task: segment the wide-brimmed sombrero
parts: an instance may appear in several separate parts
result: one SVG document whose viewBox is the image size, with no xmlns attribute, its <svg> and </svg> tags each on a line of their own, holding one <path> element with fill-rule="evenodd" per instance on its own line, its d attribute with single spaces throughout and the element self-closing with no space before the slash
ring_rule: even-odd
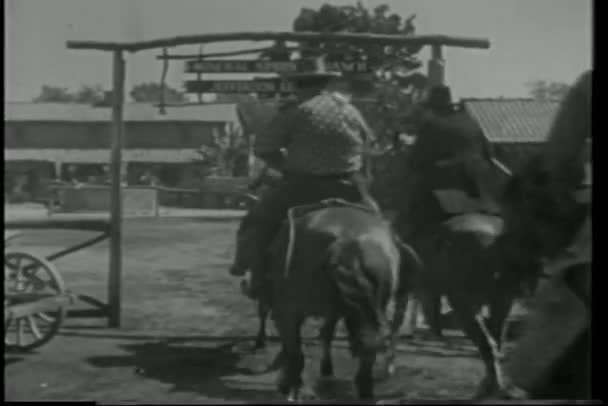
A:
<svg viewBox="0 0 608 406">
<path fill-rule="evenodd" d="M 285 79 L 295 81 L 321 79 L 329 79 L 342 77 L 341 72 L 329 70 L 323 57 L 316 57 L 318 58 L 305 59 L 298 62 L 298 72 L 286 72 L 281 76 Z"/>
</svg>

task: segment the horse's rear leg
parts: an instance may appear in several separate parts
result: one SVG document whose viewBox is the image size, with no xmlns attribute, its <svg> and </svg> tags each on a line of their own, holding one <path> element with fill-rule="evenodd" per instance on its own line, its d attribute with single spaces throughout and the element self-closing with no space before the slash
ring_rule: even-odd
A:
<svg viewBox="0 0 608 406">
<path fill-rule="evenodd" d="M 398 335 L 402 326 L 407 317 L 408 325 L 408 335 L 412 334 L 415 328 L 415 303 L 414 305 L 415 298 L 409 294 L 398 294 L 395 298 L 393 319 L 391 322 L 391 335 L 394 337 Z M 406 317 L 407 310 L 410 310 L 410 314 Z M 412 311 L 414 311 L 414 315 L 412 316 Z"/>
<path fill-rule="evenodd" d="M 430 332 L 433 338 L 438 340 L 442 340 L 443 336 L 441 320 L 441 308 L 442 306 L 441 295 L 435 292 L 426 292 L 421 295 L 422 312 L 425 317 L 430 330 Z"/>
<path fill-rule="evenodd" d="M 449 302 L 460 321 L 465 334 L 471 339 L 478 349 L 485 367 L 485 376 L 481 382 L 475 398 L 482 398 L 496 391 L 498 387 L 497 372 L 495 368 L 495 360 L 492 347 L 485 335 L 476 317 L 476 310 L 473 304 L 464 295 L 448 295 Z"/>
<path fill-rule="evenodd" d="M 493 297 L 489 303 L 490 313 L 490 317 L 488 321 L 488 327 L 492 337 L 497 341 L 498 349 L 502 349 L 503 330 L 505 321 L 511 310 L 515 298 L 506 294 Z"/>
<path fill-rule="evenodd" d="M 360 399 L 365 400 L 372 399 L 374 394 L 373 388 L 374 384 L 373 368 L 376 360 L 376 355 L 379 348 L 379 344 L 381 333 L 378 329 L 371 327 L 371 323 L 366 323 L 358 318 L 359 316 L 345 318 L 345 324 L 348 332 L 351 349 L 352 354 L 359 358 L 359 366 L 355 378 L 355 385 Z"/>
<path fill-rule="evenodd" d="M 253 350 L 257 350 L 260 349 L 265 348 L 266 344 L 267 335 L 266 334 L 266 324 L 270 310 L 270 308 L 262 299 L 258 303 L 258 315 L 260 323 Z"/>
<path fill-rule="evenodd" d="M 298 400 L 302 383 L 302 373 L 304 366 L 304 356 L 301 346 L 301 327 L 303 319 L 290 314 L 277 317 L 277 326 L 281 338 L 282 346 L 281 355 L 284 361 L 279 375 L 278 384 L 278 389 L 280 393 L 288 397 L 288 401 L 293 401 Z"/>
<path fill-rule="evenodd" d="M 374 390 L 373 369 L 376 359 L 376 353 L 375 349 L 370 349 L 364 348 L 359 355 L 359 365 L 355 380 L 355 384 L 357 389 L 358 395 L 361 400 L 369 400 L 374 398 Z"/>
<path fill-rule="evenodd" d="M 331 354 L 331 349 L 332 341 L 335 335 L 335 331 L 338 321 L 338 317 L 330 317 L 325 320 L 320 332 L 320 337 L 322 344 L 322 358 L 320 366 L 320 371 L 321 377 L 325 378 L 332 377 L 334 374 L 333 364 Z"/>
</svg>

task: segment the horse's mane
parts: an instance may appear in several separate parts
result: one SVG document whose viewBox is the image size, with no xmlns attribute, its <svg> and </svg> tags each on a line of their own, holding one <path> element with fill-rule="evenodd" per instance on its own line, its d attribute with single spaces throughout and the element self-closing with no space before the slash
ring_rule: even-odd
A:
<svg viewBox="0 0 608 406">
<path fill-rule="evenodd" d="M 543 151 L 531 159 L 507 184 L 503 196 L 503 200 L 510 201 L 518 195 L 530 191 L 530 187 L 534 189 L 550 189 L 549 185 L 563 189 L 571 189 L 576 187 L 584 175 L 583 164 L 580 159 L 587 140 L 591 137 L 590 107 L 591 70 L 581 75 L 570 89 L 561 103 L 549 131 L 547 143 Z"/>
<path fill-rule="evenodd" d="M 572 193 L 581 184 L 584 177 L 583 149 L 591 134 L 590 109 L 591 70 L 579 77 L 560 104 L 557 114 L 550 128 L 546 147 L 507 182 L 502 198 L 503 205 L 510 207 L 513 214 L 527 217 L 528 221 L 523 226 L 529 228 L 535 227 L 542 223 L 551 225 L 561 236 L 555 235 L 551 237 L 566 241 L 584 218 L 585 207 L 577 203 Z"/>
<path fill-rule="evenodd" d="M 586 140 L 591 137 L 591 71 L 587 71 L 577 79 L 560 104 L 554 120 L 550 128 L 546 147 L 543 154 L 548 166 L 548 170 L 552 173 L 563 171 L 573 163 L 579 156 Z"/>
</svg>

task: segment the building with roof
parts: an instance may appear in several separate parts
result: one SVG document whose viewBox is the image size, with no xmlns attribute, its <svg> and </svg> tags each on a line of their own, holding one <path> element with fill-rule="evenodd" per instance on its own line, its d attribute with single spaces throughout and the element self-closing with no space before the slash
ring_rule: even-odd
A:
<svg viewBox="0 0 608 406">
<path fill-rule="evenodd" d="M 531 99 L 512 99 L 500 98 L 498 99 L 462 99 L 461 104 L 464 111 L 477 123 L 489 145 L 491 155 L 507 166 L 511 170 L 517 170 L 534 155 L 539 153 L 547 139 L 551 125 L 559 107 L 559 101 L 543 101 Z"/>
<path fill-rule="evenodd" d="M 111 123 L 111 108 L 81 104 L 45 103 L 5 103 L 4 144 L 5 174 L 5 193 L 8 178 L 21 177 L 35 178 L 41 180 L 65 177 L 66 168 L 77 167 L 83 181 L 92 173 L 100 173 L 100 168 L 110 163 Z M 233 129 L 241 127 L 236 104 L 210 104 L 185 106 L 177 108 L 166 108 L 166 114 L 160 114 L 158 108 L 151 104 L 131 103 L 124 106 L 124 121 L 125 125 L 123 159 L 125 172 L 133 180 L 143 168 L 153 166 L 162 170 L 165 184 L 178 187 L 188 163 L 201 156 L 195 152 L 205 145 L 212 145 L 215 138 Z"/>
</svg>

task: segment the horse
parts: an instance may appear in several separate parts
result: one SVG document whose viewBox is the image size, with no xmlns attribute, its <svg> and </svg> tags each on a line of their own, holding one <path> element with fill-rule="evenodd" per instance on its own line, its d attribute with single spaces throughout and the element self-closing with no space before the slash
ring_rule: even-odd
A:
<svg viewBox="0 0 608 406">
<path fill-rule="evenodd" d="M 591 135 L 591 71 L 587 71 L 577 79 L 562 101 L 550 130 L 546 148 L 509 181 L 502 200 L 505 223 L 505 237 L 511 241 L 510 247 L 515 253 L 533 249 L 537 256 L 545 259 L 545 287 L 539 290 L 535 298 L 539 311 L 531 313 L 527 329 L 519 340 L 507 368 L 516 384 L 526 390 L 530 398 L 559 398 L 580 399 L 589 398 L 589 325 L 591 250 L 590 180 L 585 180 L 585 161 Z M 553 333 L 549 336 L 541 332 L 548 329 Z M 550 311 L 557 307 L 561 308 L 558 312 Z"/>
<path fill-rule="evenodd" d="M 272 316 L 281 339 L 281 368 L 278 381 L 278 391 L 292 400 L 298 399 L 301 393 L 304 362 L 300 332 L 301 326 L 308 317 L 324 318 L 325 323 L 321 331 L 323 346 L 323 358 L 321 362 L 321 375 L 327 377 L 333 374 L 330 349 L 337 321 L 343 318 L 348 334 L 351 354 L 360 359 L 355 381 L 359 399 L 373 399 L 373 366 L 379 352 L 386 352 L 390 370 L 394 356 L 394 337 L 403 320 L 410 276 L 419 271 L 421 263 L 414 251 L 396 237 L 389 224 L 377 213 L 367 208 L 336 200 L 291 209 L 288 222 L 282 227 L 270 248 L 271 267 L 270 271 Z M 387 320 L 387 306 L 392 300 L 395 305 L 395 315 L 391 323 Z"/>
<path fill-rule="evenodd" d="M 435 227 L 431 227 L 417 238 L 417 249 L 423 261 L 424 272 L 418 272 L 419 277 L 414 283 L 424 296 L 429 297 L 434 311 L 429 313 L 437 317 L 440 296 L 445 296 L 459 321 L 462 329 L 478 348 L 485 370 L 485 375 L 479 385 L 475 398 L 482 398 L 506 385 L 499 363 L 501 359 L 502 329 L 514 301 L 523 291 L 523 286 L 527 282 L 523 275 L 538 275 L 540 271 L 540 262 L 531 257 L 518 257 L 516 261 L 506 258 L 502 239 L 503 221 L 498 215 L 476 212 L 454 216 Z M 484 305 L 490 310 L 489 320 L 479 316 Z M 439 320 L 428 320 L 431 326 Z M 511 267 L 507 272 L 506 263 Z"/>
<path fill-rule="evenodd" d="M 419 136 L 411 151 L 410 178 L 411 184 L 398 191 L 408 203 L 399 208 L 394 225 L 402 237 L 406 237 L 421 256 L 424 268 L 416 289 L 431 331 L 437 336 L 441 336 L 440 316 L 441 296 L 445 297 L 459 319 L 461 327 L 479 350 L 486 371 L 475 396 L 480 398 L 506 384 L 499 364 L 502 327 L 515 299 L 524 294 L 523 288 L 534 284 L 535 278 L 540 275 L 541 263 L 534 252 L 512 257 L 509 250 L 510 239 L 504 237 L 504 223 L 500 206 L 496 204 L 502 188 L 510 175 L 492 160 L 485 146 L 479 127 L 464 114 L 456 113 L 431 118 L 419 130 Z M 490 310 L 489 320 L 479 316 L 484 305 Z M 450 195 L 437 193 L 455 189 L 463 193 Z"/>
</svg>

